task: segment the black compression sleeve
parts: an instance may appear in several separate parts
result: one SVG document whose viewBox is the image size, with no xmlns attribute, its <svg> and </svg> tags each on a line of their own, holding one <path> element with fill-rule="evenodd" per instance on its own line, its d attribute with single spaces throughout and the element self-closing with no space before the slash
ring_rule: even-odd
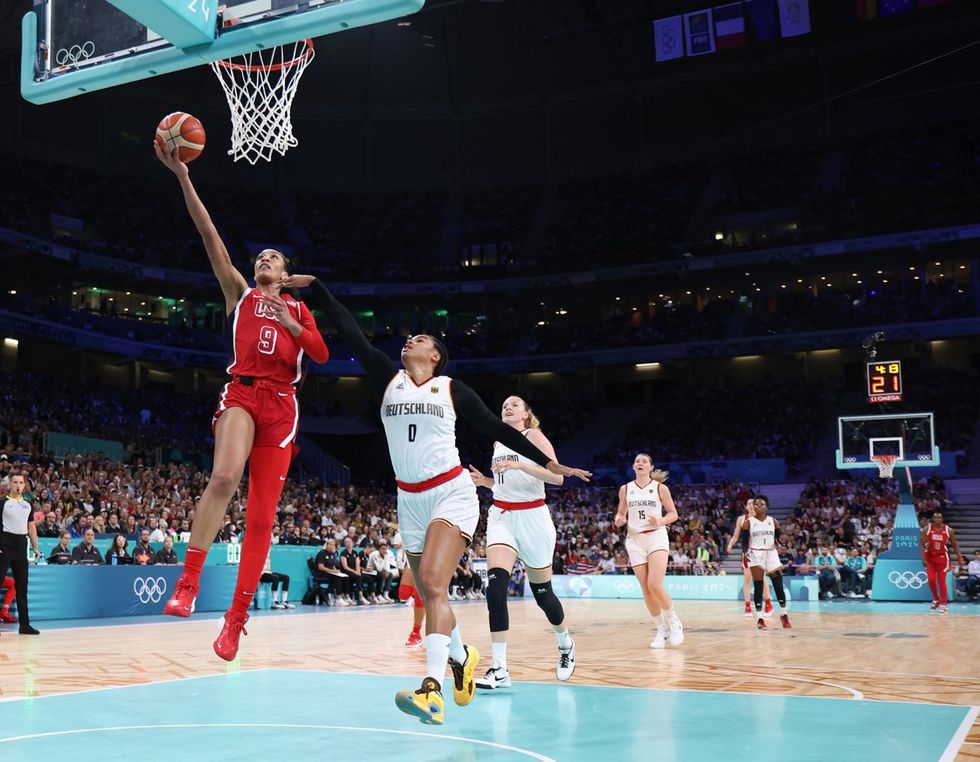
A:
<svg viewBox="0 0 980 762">
<path fill-rule="evenodd" d="M 453 379 L 451 386 L 451 396 L 458 416 L 492 440 L 499 442 L 543 467 L 547 466 L 551 459 L 530 442 L 518 431 L 505 423 L 491 412 L 472 389 L 460 381 Z"/>
<path fill-rule="evenodd" d="M 316 305 L 322 308 L 344 342 L 349 345 L 359 363 L 361 364 L 378 393 L 382 393 L 394 375 L 398 373 L 398 366 L 385 354 L 372 346 L 363 333 L 352 314 L 340 303 L 320 280 L 316 279 L 312 284 Z"/>
</svg>

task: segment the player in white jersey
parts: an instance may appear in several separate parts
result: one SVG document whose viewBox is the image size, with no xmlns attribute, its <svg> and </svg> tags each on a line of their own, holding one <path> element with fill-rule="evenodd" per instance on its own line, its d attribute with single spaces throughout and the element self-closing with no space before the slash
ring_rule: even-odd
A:
<svg viewBox="0 0 980 762">
<path fill-rule="evenodd" d="M 753 617 L 752 602 L 752 574 L 748 564 L 748 532 L 743 539 L 743 546 L 741 563 L 743 571 L 743 592 L 746 617 Z M 727 546 L 727 552 L 731 553 L 734 548 L 736 539 L 740 534 L 738 530 L 742 527 L 745 521 L 754 514 L 754 499 L 750 498 L 746 502 L 746 513 L 736 518 L 735 530 Z M 763 615 L 767 617 L 771 616 L 773 610 L 768 586 L 764 586 L 765 604 Z"/>
<path fill-rule="evenodd" d="M 749 539 L 747 554 L 749 567 L 752 574 L 754 590 L 754 599 L 758 629 L 768 630 L 762 608 L 765 577 L 769 577 L 781 608 L 780 620 L 783 628 L 788 629 L 792 627 L 788 617 L 787 601 L 782 578 L 782 565 L 776 549 L 775 540 L 779 525 L 774 518 L 767 515 L 769 502 L 767 497 L 760 495 L 753 500 L 754 513 L 746 521 L 737 526 L 730 545 L 734 545 L 743 529 L 747 528 Z"/>
<path fill-rule="evenodd" d="M 649 647 L 656 649 L 663 649 L 667 641 L 676 646 L 684 642 L 683 626 L 673 607 L 672 601 L 664 586 L 669 550 L 669 541 L 666 527 L 678 520 L 677 511 L 669 490 L 664 483 L 668 472 L 654 470 L 652 458 L 648 453 L 638 453 L 634 459 L 633 468 L 636 479 L 620 488 L 618 510 L 614 522 L 617 527 L 627 526 L 626 548 L 631 566 L 641 587 L 646 605 L 657 626 L 656 634 Z"/>
<path fill-rule="evenodd" d="M 525 567 L 535 601 L 544 612 L 556 634 L 559 652 L 556 678 L 562 681 L 569 680 L 575 668 L 575 645 L 568 633 L 563 608 L 552 587 L 552 563 L 557 535 L 545 497 L 545 483 L 561 485 L 565 479 L 537 465 L 500 442 L 495 442 L 492 463 L 493 477 L 485 476 L 471 464 L 470 471 L 474 485 L 493 489 L 493 503 L 487 516 L 487 601 L 493 653 L 493 661 L 484 678 L 475 682 L 477 687 L 485 689 L 505 688 L 511 685 L 507 662 L 507 634 L 509 629 L 508 586 L 515 563 L 519 558 Z M 555 458 L 553 445 L 539 428 L 540 423 L 527 403 L 520 397 L 510 396 L 503 403 L 501 416 L 504 423 L 518 431 L 549 457 Z"/>
<path fill-rule="evenodd" d="M 395 696 L 397 708 L 427 724 L 442 724 L 444 720 L 442 685 L 447 665 L 452 666 L 455 703 L 468 705 L 474 696 L 479 653 L 473 646 L 464 645 L 448 598 L 448 588 L 461 557 L 476 528 L 479 517 L 479 504 L 474 484 L 461 465 L 455 438 L 456 419 L 461 417 L 492 440 L 500 441 L 554 473 L 588 479 L 589 472 L 565 467 L 546 455 L 512 428 L 500 421 L 468 386 L 443 374 L 449 355 L 444 343 L 430 335 L 409 336 L 401 352 L 402 368 L 368 342 L 352 314 L 338 302 L 323 283 L 307 275 L 285 278 L 283 287 L 314 286 L 314 294 L 326 315 L 365 371 L 376 391 L 382 394 L 381 415 L 398 489 L 398 524 L 412 572 L 425 606 L 427 672 L 420 689 L 401 691 Z"/>
</svg>

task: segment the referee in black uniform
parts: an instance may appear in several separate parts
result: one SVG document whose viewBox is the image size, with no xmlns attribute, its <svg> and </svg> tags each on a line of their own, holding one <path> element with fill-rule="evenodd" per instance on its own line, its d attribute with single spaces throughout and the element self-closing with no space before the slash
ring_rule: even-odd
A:
<svg viewBox="0 0 980 762">
<path fill-rule="evenodd" d="M 8 567 L 11 569 L 15 584 L 20 634 L 39 634 L 39 631 L 30 625 L 28 606 L 28 576 L 27 541 L 28 535 L 36 557 L 40 557 L 37 533 L 30 504 L 23 496 L 26 485 L 26 477 L 20 473 L 10 475 L 10 492 L 0 511 L 0 580 L 6 575 Z"/>
</svg>

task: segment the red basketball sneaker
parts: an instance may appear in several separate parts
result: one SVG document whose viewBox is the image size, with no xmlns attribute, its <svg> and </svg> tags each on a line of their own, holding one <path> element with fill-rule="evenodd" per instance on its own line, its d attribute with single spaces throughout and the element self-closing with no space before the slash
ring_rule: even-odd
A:
<svg viewBox="0 0 980 762">
<path fill-rule="evenodd" d="M 780 616 L 780 620 L 784 629 L 791 629 L 792 626 L 788 617 L 788 614 L 783 614 Z"/>
<path fill-rule="evenodd" d="M 221 631 L 213 644 L 214 651 L 221 658 L 227 661 L 234 661 L 239 648 L 239 641 L 242 634 L 248 635 L 244 627 L 249 618 L 248 614 L 235 615 L 229 610 L 224 616 L 224 624 Z"/>
<path fill-rule="evenodd" d="M 188 581 L 183 574 L 176 583 L 173 595 L 167 602 L 164 607 L 163 613 L 166 615 L 182 617 L 189 617 L 194 611 L 196 598 L 199 590 L 199 586 Z"/>
<path fill-rule="evenodd" d="M 8 610 L 0 610 L 0 622 L 7 623 L 17 623 L 18 619 L 17 616 L 11 615 Z"/>
<path fill-rule="evenodd" d="M 422 637 L 419 630 L 413 630 L 410 634 L 405 644 L 406 647 L 411 648 L 418 648 L 422 646 Z"/>
<path fill-rule="evenodd" d="M 773 612 L 773 607 L 771 599 L 766 599 L 764 609 L 764 616 L 768 617 L 772 616 Z"/>
<path fill-rule="evenodd" d="M 935 600 L 934 599 L 931 605 L 929 610 L 934 611 L 938 609 L 940 605 L 939 601 Z"/>
<path fill-rule="evenodd" d="M 747 602 L 745 604 L 745 616 L 750 618 L 753 614 L 751 603 Z"/>
<path fill-rule="evenodd" d="M 767 630 L 768 627 L 765 621 L 762 617 L 759 617 L 757 621 L 757 628 L 760 630 Z"/>
</svg>

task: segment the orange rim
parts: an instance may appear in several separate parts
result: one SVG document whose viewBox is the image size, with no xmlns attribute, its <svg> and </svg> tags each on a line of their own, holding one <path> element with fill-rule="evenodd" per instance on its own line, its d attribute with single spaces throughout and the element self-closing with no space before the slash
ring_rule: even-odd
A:
<svg viewBox="0 0 980 762">
<path fill-rule="evenodd" d="M 226 69 L 235 71 L 258 72 L 269 72 L 292 68 L 292 67 L 308 60 L 314 55 L 314 45 L 311 37 L 305 40 L 306 46 L 302 53 L 289 61 L 267 65 L 249 65 L 241 64 L 228 60 L 218 60 L 217 64 Z"/>
</svg>

